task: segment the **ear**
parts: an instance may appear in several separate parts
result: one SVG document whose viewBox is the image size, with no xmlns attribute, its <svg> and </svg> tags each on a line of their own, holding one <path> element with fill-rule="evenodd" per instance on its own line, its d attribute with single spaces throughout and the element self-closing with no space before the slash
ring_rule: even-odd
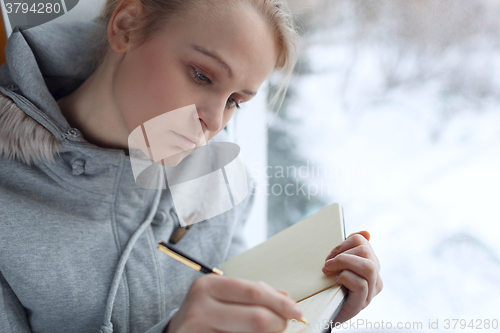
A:
<svg viewBox="0 0 500 333">
<path fill-rule="evenodd" d="M 131 30 L 137 22 L 137 18 L 143 13 L 143 8 L 139 0 L 121 0 L 116 6 L 108 23 L 107 32 L 108 40 L 112 49 L 118 53 L 124 53 L 132 47 L 131 39 Z"/>
</svg>

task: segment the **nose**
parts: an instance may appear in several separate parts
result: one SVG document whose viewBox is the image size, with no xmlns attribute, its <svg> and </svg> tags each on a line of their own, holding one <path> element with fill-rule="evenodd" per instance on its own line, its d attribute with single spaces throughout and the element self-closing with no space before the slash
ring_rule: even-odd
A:
<svg viewBox="0 0 500 333">
<path fill-rule="evenodd" d="M 202 126 L 204 129 L 203 122 L 206 126 L 206 129 L 211 132 L 218 132 L 223 125 L 223 118 L 226 105 L 226 100 L 224 99 L 222 103 L 220 100 L 215 100 L 212 102 L 205 103 L 200 106 L 197 105 L 198 116 L 202 122 Z"/>
</svg>

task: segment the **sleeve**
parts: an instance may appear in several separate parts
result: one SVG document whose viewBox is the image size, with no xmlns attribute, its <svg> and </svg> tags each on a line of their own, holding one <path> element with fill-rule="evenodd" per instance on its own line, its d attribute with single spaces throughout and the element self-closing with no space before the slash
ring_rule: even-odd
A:
<svg viewBox="0 0 500 333">
<path fill-rule="evenodd" d="M 175 308 L 168 313 L 164 319 L 148 330 L 144 333 L 165 333 L 169 323 L 174 314 L 178 311 L 178 308 Z"/>
<path fill-rule="evenodd" d="M 233 256 L 238 254 L 246 250 L 248 246 L 245 240 L 243 230 L 246 223 L 253 207 L 255 199 L 255 187 L 251 186 L 254 184 L 253 179 L 247 172 L 248 186 L 249 191 L 247 197 L 238 205 L 241 205 L 239 217 L 237 217 L 235 231 L 231 240 L 226 260 Z"/>
<path fill-rule="evenodd" d="M 27 317 L 26 312 L 16 295 L 7 282 L 0 271 L 0 332 L 7 333 L 31 333 L 31 329 Z"/>
</svg>

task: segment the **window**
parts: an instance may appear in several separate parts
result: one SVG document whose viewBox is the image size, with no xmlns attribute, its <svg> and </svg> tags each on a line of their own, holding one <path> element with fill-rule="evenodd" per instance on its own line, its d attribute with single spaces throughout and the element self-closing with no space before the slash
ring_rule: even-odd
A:
<svg viewBox="0 0 500 333">
<path fill-rule="evenodd" d="M 429 320 L 442 322 L 447 318 L 492 320 L 498 313 L 495 306 L 500 298 L 500 246 L 498 241 L 500 213 L 497 207 L 500 199 L 500 33 L 499 21 L 500 1 L 440 0 L 335 0 L 289 1 L 299 17 L 303 36 L 300 61 L 294 75 L 284 106 L 270 126 L 268 149 L 270 179 L 268 187 L 268 237 L 333 202 L 337 202 L 344 206 L 347 233 L 368 229 L 372 234 L 372 244 L 381 262 L 385 290 L 357 318 L 375 321 L 421 321 L 427 329 Z"/>
</svg>

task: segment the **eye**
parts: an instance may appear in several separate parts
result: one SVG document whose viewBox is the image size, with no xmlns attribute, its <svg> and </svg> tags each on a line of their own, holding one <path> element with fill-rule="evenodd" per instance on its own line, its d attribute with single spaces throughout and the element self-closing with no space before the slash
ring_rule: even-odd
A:
<svg viewBox="0 0 500 333">
<path fill-rule="evenodd" d="M 227 102 L 227 108 L 229 109 L 235 106 L 238 110 L 239 109 L 241 108 L 239 104 L 240 103 L 237 103 L 235 99 L 231 97 L 230 97 Z"/>
<path fill-rule="evenodd" d="M 205 75 L 202 73 L 197 69 L 193 67 L 192 70 L 193 74 L 192 76 L 194 81 L 200 84 L 208 84 L 212 83 L 210 79 Z"/>
</svg>

